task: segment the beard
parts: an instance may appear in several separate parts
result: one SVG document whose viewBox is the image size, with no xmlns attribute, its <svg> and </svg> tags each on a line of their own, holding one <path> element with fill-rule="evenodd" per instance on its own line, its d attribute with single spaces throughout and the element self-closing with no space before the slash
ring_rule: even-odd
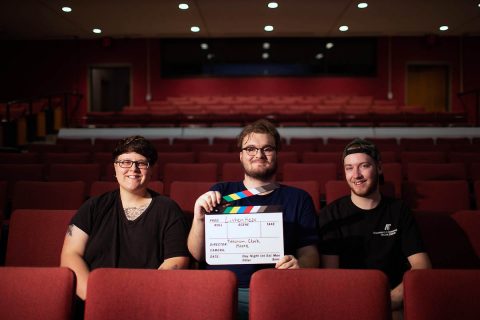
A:
<svg viewBox="0 0 480 320">
<path fill-rule="evenodd" d="M 244 167 L 245 174 L 250 177 L 259 180 L 269 180 L 276 174 L 277 168 L 277 162 L 275 161 L 276 162 L 272 162 L 270 167 L 263 168 L 259 170 L 254 170 Z"/>
<path fill-rule="evenodd" d="M 373 177 L 372 177 L 370 185 L 368 186 L 366 190 L 357 192 L 357 190 L 356 189 L 351 187 L 351 191 L 356 195 L 360 197 L 367 197 L 374 193 L 377 189 L 379 185 L 379 175 L 377 174 Z"/>
</svg>

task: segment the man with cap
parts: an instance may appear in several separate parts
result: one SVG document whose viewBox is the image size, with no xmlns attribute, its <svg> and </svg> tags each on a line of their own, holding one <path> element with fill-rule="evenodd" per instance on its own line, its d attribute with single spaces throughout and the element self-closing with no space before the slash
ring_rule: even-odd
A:
<svg viewBox="0 0 480 320">
<path fill-rule="evenodd" d="M 350 194 L 334 201 L 324 208 L 320 214 L 319 221 L 320 242 L 319 247 L 322 257 L 322 266 L 328 268 L 369 269 L 377 269 L 383 271 L 388 277 L 391 289 L 391 302 L 395 317 L 396 310 L 401 311 L 403 302 L 403 273 L 409 269 L 420 269 L 431 268 L 430 260 L 423 247 L 419 231 L 410 210 L 403 201 L 382 195 L 379 188 L 383 178 L 380 153 L 375 145 L 367 140 L 355 139 L 345 147 L 343 154 L 343 165 L 346 181 L 351 190 Z"/>
</svg>

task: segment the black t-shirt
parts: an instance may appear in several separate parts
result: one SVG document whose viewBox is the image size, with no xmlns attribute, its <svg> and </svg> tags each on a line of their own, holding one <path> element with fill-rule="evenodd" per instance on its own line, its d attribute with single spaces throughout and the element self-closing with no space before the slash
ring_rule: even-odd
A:
<svg viewBox="0 0 480 320">
<path fill-rule="evenodd" d="M 320 239 L 319 249 L 322 254 L 329 255 L 338 255 L 340 259 L 340 267 L 354 269 L 375 269 L 382 270 L 388 277 L 392 288 L 401 283 L 404 272 L 409 269 L 408 256 L 424 251 L 420 235 L 412 214 L 403 201 L 383 196 L 378 206 L 370 210 L 363 210 L 354 205 L 350 196 L 345 196 L 333 202 L 322 210 L 319 217 Z"/>
<path fill-rule="evenodd" d="M 152 196 L 152 201 L 146 209 L 137 219 L 130 221 L 126 218 L 121 202 L 119 189 L 87 200 L 72 219 L 71 223 L 86 232 L 89 236 L 84 254 L 84 258 L 90 270 L 103 267 L 133 268 L 154 269 L 158 268 L 165 259 L 180 256 L 189 256 L 186 241 L 188 231 L 182 211 L 175 202 L 150 190 L 149 191 Z"/>
</svg>

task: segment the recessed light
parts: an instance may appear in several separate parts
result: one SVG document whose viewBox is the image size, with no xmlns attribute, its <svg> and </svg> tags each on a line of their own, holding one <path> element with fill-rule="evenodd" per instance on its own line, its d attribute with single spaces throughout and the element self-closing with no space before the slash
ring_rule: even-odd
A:
<svg viewBox="0 0 480 320">
<path fill-rule="evenodd" d="M 270 2 L 267 4 L 268 8 L 274 9 L 278 7 L 278 3 L 276 2 Z"/>
<path fill-rule="evenodd" d="M 444 25 L 442 26 L 440 26 L 439 29 L 441 31 L 446 31 L 450 28 L 448 26 Z"/>
<path fill-rule="evenodd" d="M 179 9 L 183 10 L 187 10 L 189 7 L 189 5 L 185 3 L 181 3 L 178 5 Z"/>
<path fill-rule="evenodd" d="M 326 43 L 326 49 L 330 49 L 335 45 L 331 42 L 327 42 L 329 43 Z"/>
<path fill-rule="evenodd" d="M 348 31 L 349 27 L 345 25 L 341 26 L 339 28 L 340 31 L 344 32 Z"/>
<path fill-rule="evenodd" d="M 266 25 L 264 28 L 265 31 L 270 32 L 274 30 L 274 27 L 271 25 Z"/>
<path fill-rule="evenodd" d="M 102 30 L 98 28 L 95 28 L 91 31 L 94 31 L 92 32 L 98 34 L 102 33 Z"/>
<path fill-rule="evenodd" d="M 64 6 L 63 8 L 62 6 L 62 11 L 68 13 L 72 11 L 72 8 L 70 7 Z"/>
<path fill-rule="evenodd" d="M 315 57 L 315 58 L 319 60 L 323 58 L 324 57 L 323 53 L 317 53 Z"/>
<path fill-rule="evenodd" d="M 359 9 L 363 9 L 368 7 L 368 3 L 364 2 L 360 2 L 360 4 L 359 2 L 357 6 Z"/>
<path fill-rule="evenodd" d="M 200 30 L 201 29 L 197 26 L 193 26 L 189 29 L 193 32 L 199 32 Z"/>
<path fill-rule="evenodd" d="M 201 49 L 206 50 L 208 49 L 208 44 L 206 43 L 201 43 L 200 47 L 201 45 Z"/>
<path fill-rule="evenodd" d="M 268 59 L 269 57 L 269 53 L 265 53 L 267 52 L 263 53 L 262 54 L 262 58 L 264 59 Z"/>
<path fill-rule="evenodd" d="M 264 42 L 262 46 L 264 48 L 262 49 L 268 50 L 270 47 L 270 43 L 268 42 Z"/>
</svg>

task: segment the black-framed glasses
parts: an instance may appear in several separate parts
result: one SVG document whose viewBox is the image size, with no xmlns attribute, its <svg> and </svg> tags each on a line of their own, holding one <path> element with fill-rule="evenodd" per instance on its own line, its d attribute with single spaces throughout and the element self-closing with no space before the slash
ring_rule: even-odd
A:
<svg viewBox="0 0 480 320">
<path fill-rule="evenodd" d="M 145 169 L 149 168 L 149 162 L 145 161 L 141 161 L 125 160 L 118 160 L 114 162 L 116 163 L 122 168 L 131 168 L 134 163 L 136 167 L 140 169 Z"/>
<path fill-rule="evenodd" d="M 249 146 L 241 149 L 246 152 L 248 156 L 255 156 L 258 152 L 259 151 L 265 155 L 268 156 L 272 155 L 276 150 L 276 148 L 272 146 L 267 146 L 260 148 L 258 148 L 253 146 Z"/>
</svg>

